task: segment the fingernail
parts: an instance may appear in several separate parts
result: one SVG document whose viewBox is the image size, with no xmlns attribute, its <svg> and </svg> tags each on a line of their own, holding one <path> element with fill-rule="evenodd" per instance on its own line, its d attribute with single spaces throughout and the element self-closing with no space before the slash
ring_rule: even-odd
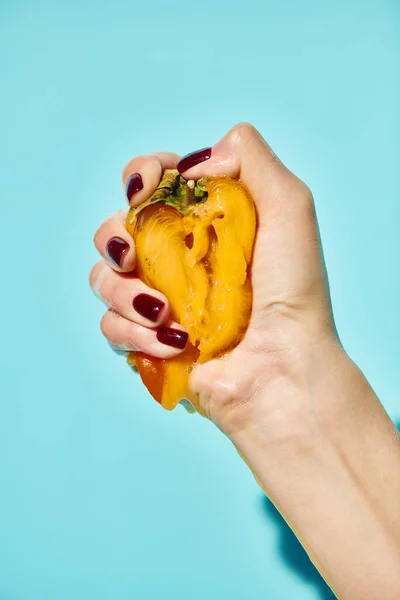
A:
<svg viewBox="0 0 400 600">
<path fill-rule="evenodd" d="M 126 183 L 126 194 L 128 202 L 130 202 L 134 194 L 143 189 L 143 181 L 141 175 L 138 173 L 133 173 L 128 179 Z"/>
<path fill-rule="evenodd" d="M 177 169 L 179 173 L 182 173 L 198 164 L 202 163 L 210 158 L 212 153 L 212 147 L 207 147 L 188 154 L 181 158 L 177 165 Z"/>
<path fill-rule="evenodd" d="M 119 267 L 121 267 L 124 255 L 129 249 L 129 245 L 126 241 L 119 237 L 113 237 L 108 241 L 106 249 L 108 256 L 113 263 Z"/>
<path fill-rule="evenodd" d="M 180 349 L 184 349 L 186 345 L 188 338 L 188 334 L 183 331 L 166 327 L 160 327 L 157 331 L 157 338 L 160 343 L 176 348 Z"/>
<path fill-rule="evenodd" d="M 133 300 L 133 307 L 140 315 L 153 322 L 156 322 L 158 318 L 161 311 L 165 305 L 164 302 L 146 293 L 142 293 L 135 296 Z"/>
</svg>

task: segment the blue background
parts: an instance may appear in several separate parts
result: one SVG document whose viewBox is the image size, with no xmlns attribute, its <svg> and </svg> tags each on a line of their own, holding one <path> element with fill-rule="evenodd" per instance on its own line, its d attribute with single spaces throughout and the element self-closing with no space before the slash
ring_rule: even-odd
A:
<svg viewBox="0 0 400 600">
<path fill-rule="evenodd" d="M 98 329 L 103 307 L 90 293 L 86 276 L 97 257 L 91 241 L 95 229 L 108 214 L 125 206 L 119 171 L 132 156 L 162 149 L 185 153 L 213 143 L 238 121 L 252 121 L 285 163 L 309 184 L 315 195 L 338 328 L 347 351 L 364 370 L 393 419 L 399 422 L 399 287 L 399 85 L 395 70 L 400 47 L 398 1 L 212 1 L 192 2 L 82 1 L 54 2 L 0 0 L 0 183 L 2 274 L 1 278 L 0 423 L 0 600 L 129 599 L 252 600 L 257 598 L 311 600 L 330 596 L 285 524 L 265 499 L 229 443 L 211 424 L 180 409 L 168 414 L 152 401 L 121 358 L 111 352 Z"/>
</svg>

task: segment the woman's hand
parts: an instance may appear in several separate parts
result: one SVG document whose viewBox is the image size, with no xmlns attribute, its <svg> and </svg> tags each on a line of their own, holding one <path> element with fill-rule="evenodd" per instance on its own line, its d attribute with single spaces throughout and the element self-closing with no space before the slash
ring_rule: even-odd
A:
<svg viewBox="0 0 400 600">
<path fill-rule="evenodd" d="M 242 180 L 248 187 L 255 201 L 258 215 L 258 229 L 252 266 L 253 308 L 250 324 L 245 337 L 235 350 L 223 358 L 196 367 L 192 375 L 191 384 L 206 414 L 231 436 L 238 430 L 248 426 L 250 415 L 256 415 L 259 423 L 258 406 L 264 413 L 265 397 L 259 406 L 263 390 L 272 383 L 277 386 L 282 378 L 295 382 L 301 377 L 301 371 L 307 368 L 308 357 L 328 345 L 339 347 L 334 330 L 312 196 L 308 188 L 280 162 L 254 128 L 247 124 L 239 124 L 212 148 L 195 153 L 180 160 L 176 155 L 163 153 L 135 158 L 123 170 L 123 182 L 131 205 L 136 206 L 148 198 L 158 186 L 163 169 L 178 167 L 185 177 L 197 179 L 204 175 L 229 175 Z M 133 275 L 135 264 L 134 242 L 124 228 L 125 215 L 121 212 L 104 223 L 95 235 L 95 243 L 103 258 L 93 269 L 90 278 L 92 287 L 109 307 L 101 323 L 103 333 L 115 348 L 125 350 L 137 349 L 164 359 L 181 352 L 187 339 L 180 325 L 168 320 L 168 299 L 156 290 L 151 290 Z"/>
<path fill-rule="evenodd" d="M 138 205 L 152 194 L 159 183 L 163 169 L 177 167 L 187 179 L 197 179 L 206 175 L 228 175 L 241 179 L 249 188 L 257 207 L 258 227 L 252 264 L 253 305 L 250 323 L 243 341 L 223 358 L 195 366 L 190 383 L 205 413 L 228 435 L 256 476 L 259 482 L 294 530 L 324 577 L 343 600 L 396 600 L 400 587 L 400 444 L 397 432 L 369 384 L 341 347 L 334 325 L 313 200 L 309 189 L 282 164 L 254 128 L 247 124 L 239 124 L 214 146 L 179 159 L 176 155 L 164 153 L 132 159 L 122 173 L 130 205 Z M 109 308 L 101 323 L 103 334 L 117 350 L 137 350 L 164 358 L 174 356 L 184 348 L 187 337 L 181 326 L 168 320 L 168 299 L 155 290 L 151 290 L 134 276 L 135 260 L 134 244 L 124 227 L 125 214 L 118 214 L 102 224 L 95 237 L 95 243 L 103 258 L 93 269 L 90 276 L 92 288 Z"/>
</svg>

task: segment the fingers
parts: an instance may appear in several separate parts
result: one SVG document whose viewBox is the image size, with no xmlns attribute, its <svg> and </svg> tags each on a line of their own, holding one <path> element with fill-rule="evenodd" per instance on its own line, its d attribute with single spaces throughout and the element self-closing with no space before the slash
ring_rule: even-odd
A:
<svg viewBox="0 0 400 600">
<path fill-rule="evenodd" d="M 167 320 L 169 315 L 169 304 L 167 298 L 161 293 L 150 288 L 138 278 L 122 276 L 116 272 L 103 261 L 99 261 L 93 268 L 90 274 L 90 284 L 94 293 L 109 307 L 113 309 L 122 316 L 127 319 L 145 327 L 154 328 L 159 326 Z"/>
<path fill-rule="evenodd" d="M 143 352 L 152 356 L 164 359 L 171 358 L 180 354 L 185 347 L 188 338 L 187 334 L 179 324 L 168 321 L 161 327 L 156 330 L 147 328 L 141 325 L 124 318 L 112 309 L 109 309 L 104 315 L 101 322 L 101 329 L 104 335 L 115 349 L 125 351 L 133 350 Z"/>
<path fill-rule="evenodd" d="M 94 242 L 97 249 L 108 264 L 115 270 L 119 272 L 131 272 L 135 267 L 135 249 L 133 240 L 127 231 L 125 227 L 126 212 L 121 210 L 110 217 L 100 226 L 94 237 Z"/>
<path fill-rule="evenodd" d="M 137 206 L 153 194 L 161 179 L 164 169 L 175 168 L 180 156 L 172 153 L 156 153 L 151 155 L 137 157 L 130 161 L 123 171 L 122 178 L 128 201 L 131 206 Z M 105 260 L 115 271 L 128 273 L 133 271 L 135 267 L 135 253 L 134 242 L 125 227 L 126 213 L 122 211 L 118 211 L 101 225 L 94 237 L 95 246 Z"/>
<path fill-rule="evenodd" d="M 94 292 L 110 308 L 102 319 L 101 326 L 104 335 L 115 349 L 121 351 L 138 350 L 160 358 L 170 358 L 180 353 L 186 346 L 188 335 L 180 325 L 169 320 L 169 306 L 167 298 L 162 294 L 151 289 L 138 279 L 124 275 L 135 269 L 135 252 L 134 243 L 125 227 L 126 213 L 119 211 L 102 224 L 95 236 L 95 245 L 104 259 L 95 265 L 90 274 L 90 283 Z M 134 159 L 123 169 L 122 178 L 128 202 L 132 206 L 137 206 L 152 195 L 159 183 L 165 169 L 175 168 L 180 157 L 171 153 L 158 153 L 148 156 L 141 156 Z"/>
<path fill-rule="evenodd" d="M 129 162 L 123 170 L 122 175 L 122 179 L 128 203 L 132 206 L 136 207 L 152 195 L 160 181 L 164 170 L 175 168 L 179 159 L 178 155 L 171 153 L 162 152 L 144 156 L 136 157 Z"/>
<path fill-rule="evenodd" d="M 169 313 L 169 306 L 167 298 L 159 292 L 150 288 L 138 279 L 117 273 L 103 261 L 99 261 L 93 268 L 90 274 L 90 284 L 95 294 L 110 308 L 101 321 L 101 330 L 114 349 L 121 351 L 138 350 L 160 358 L 168 358 L 178 355 L 185 347 L 189 336 L 180 325 L 168 319 Z"/>
</svg>

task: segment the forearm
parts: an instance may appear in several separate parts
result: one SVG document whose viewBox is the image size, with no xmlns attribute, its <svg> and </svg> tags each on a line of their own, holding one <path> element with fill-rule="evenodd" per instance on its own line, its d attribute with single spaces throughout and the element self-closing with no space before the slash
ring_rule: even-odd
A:
<svg viewBox="0 0 400 600">
<path fill-rule="evenodd" d="M 234 442 L 260 481 L 261 485 L 296 533 L 319 570 L 342 600 L 396 600 L 400 593 L 400 443 L 398 434 L 385 411 L 361 373 L 341 351 L 330 348 L 326 353 L 317 352 L 301 386 L 294 391 L 299 396 L 298 404 L 307 417 L 292 415 L 301 424 L 277 429 L 277 436 L 263 436 L 256 428 L 241 433 Z"/>
</svg>

